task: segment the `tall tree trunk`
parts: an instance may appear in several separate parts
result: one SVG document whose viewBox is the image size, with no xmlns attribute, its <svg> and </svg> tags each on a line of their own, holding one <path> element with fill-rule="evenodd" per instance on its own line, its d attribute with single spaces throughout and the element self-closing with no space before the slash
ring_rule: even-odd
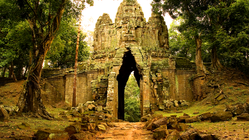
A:
<svg viewBox="0 0 249 140">
<path fill-rule="evenodd" d="M 219 60 L 217 53 L 217 48 L 218 47 L 214 46 L 211 51 L 211 67 L 212 69 L 221 70 L 223 69 L 223 67 Z"/>
<path fill-rule="evenodd" d="M 67 0 L 61 0 L 60 3 L 61 3 L 56 15 L 55 16 L 52 21 L 48 20 L 47 29 L 43 30 L 45 29 L 41 26 L 37 26 L 39 17 L 36 17 L 36 12 L 40 12 L 38 11 L 34 12 L 34 17 L 28 19 L 29 24 L 32 31 L 33 47 L 33 49 L 30 55 L 32 59 L 30 59 L 31 64 L 29 67 L 29 69 L 26 84 L 24 85 L 24 89 L 20 97 L 17 105 L 19 108 L 19 114 L 23 112 L 28 112 L 35 116 L 40 116 L 47 119 L 52 119 L 52 118 L 46 110 L 45 106 L 43 104 L 41 96 L 41 90 L 40 83 L 43 63 L 46 55 L 59 28 L 61 20 L 66 4 Z M 36 6 L 39 6 L 39 2 L 36 1 Z M 36 7 L 35 10 L 36 10 L 40 9 Z M 51 15 L 49 13 L 49 19 Z"/>
<path fill-rule="evenodd" d="M 5 77 L 5 73 L 8 66 L 9 65 L 5 65 L 2 73 L 2 77 Z"/>
<path fill-rule="evenodd" d="M 75 59 L 75 63 L 74 76 L 74 80 L 73 91 L 72 106 L 75 107 L 76 107 L 76 96 L 77 82 L 77 73 L 78 59 L 78 50 L 79 44 L 80 32 L 81 22 L 81 18 L 80 16 L 79 21 L 78 33 L 77 37 L 76 50 Z"/>
<path fill-rule="evenodd" d="M 9 75 L 8 78 L 11 78 L 12 76 L 13 66 L 11 64 L 9 68 L 8 67 L 9 71 Z"/>
<path fill-rule="evenodd" d="M 41 49 L 39 52 L 39 53 L 35 59 L 34 57 L 34 60 L 31 66 L 30 66 L 28 75 L 27 80 L 24 86 L 24 89 L 19 99 L 18 105 L 19 109 L 19 113 L 26 112 L 30 113 L 34 116 L 36 117 L 40 116 L 47 119 L 52 119 L 52 118 L 46 110 L 45 106 L 43 104 L 41 96 L 41 90 L 40 83 L 42 68 L 46 53 L 45 51 Z"/>
<path fill-rule="evenodd" d="M 13 60 L 11 63 L 11 67 L 9 69 L 9 78 L 13 78 L 14 81 L 17 81 L 16 76 L 15 78 L 14 67 Z"/>
<path fill-rule="evenodd" d="M 195 59 L 197 75 L 193 82 L 193 89 L 195 97 L 194 96 L 195 100 L 199 100 L 203 99 L 204 96 L 203 93 L 201 89 L 201 87 L 204 83 L 205 75 L 206 72 L 207 74 L 207 71 L 204 65 L 203 64 L 202 56 L 201 53 L 202 41 L 200 37 L 201 36 L 195 36 L 196 48 L 196 59 Z"/>
<path fill-rule="evenodd" d="M 207 71 L 203 63 L 201 51 L 202 44 L 202 40 L 201 40 L 200 36 L 195 36 L 196 48 L 196 56 L 195 58 L 196 70 L 198 74 L 202 74 L 207 73 Z"/>
</svg>

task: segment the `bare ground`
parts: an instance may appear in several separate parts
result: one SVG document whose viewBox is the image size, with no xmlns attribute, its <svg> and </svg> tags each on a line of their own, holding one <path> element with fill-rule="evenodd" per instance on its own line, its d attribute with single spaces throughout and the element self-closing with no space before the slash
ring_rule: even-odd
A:
<svg viewBox="0 0 249 140">
<path fill-rule="evenodd" d="M 109 140 L 153 140 L 152 131 L 149 131 L 145 129 L 143 129 L 143 126 L 146 124 L 142 122 L 129 123 L 131 122 L 116 122 L 118 123 L 113 123 L 114 127 L 111 127 L 107 132 L 97 135 L 96 138 L 98 140 L 98 139 Z"/>
</svg>

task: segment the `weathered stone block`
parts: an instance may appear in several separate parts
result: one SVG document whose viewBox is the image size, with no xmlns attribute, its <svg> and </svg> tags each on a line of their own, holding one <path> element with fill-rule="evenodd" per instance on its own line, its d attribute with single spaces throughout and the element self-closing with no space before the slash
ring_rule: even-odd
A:
<svg viewBox="0 0 249 140">
<path fill-rule="evenodd" d="M 68 133 L 64 131 L 54 130 L 38 130 L 36 134 L 36 139 L 39 140 L 68 140 L 69 138 L 69 137 Z"/>
<path fill-rule="evenodd" d="M 241 115 L 237 116 L 237 120 L 240 121 L 249 121 L 249 114 L 247 113 L 242 113 Z"/>
<path fill-rule="evenodd" d="M 158 128 L 154 130 L 153 137 L 154 139 L 159 140 L 165 138 L 169 133 L 167 129 L 167 125 L 163 125 Z"/>
<path fill-rule="evenodd" d="M 218 112 L 212 115 L 214 116 L 211 117 L 211 121 L 213 122 L 226 121 L 227 121 L 232 119 L 233 115 L 230 111 L 225 111 L 227 112 L 220 111 L 222 112 Z"/>
<path fill-rule="evenodd" d="M 5 122 L 9 120 L 10 118 L 8 112 L 2 107 L 0 107 L 0 121 Z"/>
<path fill-rule="evenodd" d="M 73 135 L 71 134 L 79 133 L 81 129 L 81 124 L 74 124 L 72 125 L 71 125 L 65 128 L 65 131 L 68 132 L 69 136 Z"/>
</svg>

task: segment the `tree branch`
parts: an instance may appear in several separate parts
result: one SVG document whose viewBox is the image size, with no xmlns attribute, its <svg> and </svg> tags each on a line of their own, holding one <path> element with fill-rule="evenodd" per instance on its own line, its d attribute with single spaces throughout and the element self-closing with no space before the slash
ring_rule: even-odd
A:
<svg viewBox="0 0 249 140">
<path fill-rule="evenodd" d="M 36 12 L 35 11 L 32 7 L 27 0 L 26 1 L 26 2 L 29 7 L 33 12 L 35 16 L 35 19 L 38 20 L 39 24 L 42 26 L 43 25 L 39 19 L 40 18 L 36 18 L 38 17 Z M 39 1 L 40 0 L 38 0 L 38 1 Z"/>
</svg>

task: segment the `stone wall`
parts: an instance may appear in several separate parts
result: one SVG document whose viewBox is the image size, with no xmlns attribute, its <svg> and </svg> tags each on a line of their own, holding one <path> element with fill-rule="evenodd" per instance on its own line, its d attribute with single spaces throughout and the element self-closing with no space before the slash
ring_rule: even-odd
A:
<svg viewBox="0 0 249 140">
<path fill-rule="evenodd" d="M 119 7 L 114 24 L 108 14 L 103 14 L 97 21 L 94 33 L 94 50 L 90 57 L 89 61 L 85 62 L 79 63 L 77 79 L 77 103 L 84 103 L 89 100 L 94 100 L 97 104 L 107 108 L 110 113 L 115 117 L 123 119 L 124 101 L 123 102 L 124 88 L 130 74 L 133 70 L 140 87 L 140 92 L 141 110 L 142 116 L 158 109 L 160 104 L 163 104 L 164 100 L 168 100 L 170 99 L 191 101 L 193 97 L 192 91 L 189 82 L 190 77 L 195 73 L 193 65 L 185 58 L 176 58 L 170 55 L 168 41 L 168 30 L 162 15 L 152 14 L 147 23 L 146 21 L 141 7 L 136 0 L 124 0 Z M 73 75 L 68 69 L 63 72 L 56 70 L 64 76 L 64 82 L 56 82 L 62 96 L 64 95 L 65 101 L 71 104 L 72 100 L 73 84 Z M 47 72 L 44 72 L 47 77 L 50 73 L 53 76 L 59 76 L 60 74 L 53 73 L 51 70 Z M 48 82 L 54 82 L 52 80 Z"/>
</svg>

